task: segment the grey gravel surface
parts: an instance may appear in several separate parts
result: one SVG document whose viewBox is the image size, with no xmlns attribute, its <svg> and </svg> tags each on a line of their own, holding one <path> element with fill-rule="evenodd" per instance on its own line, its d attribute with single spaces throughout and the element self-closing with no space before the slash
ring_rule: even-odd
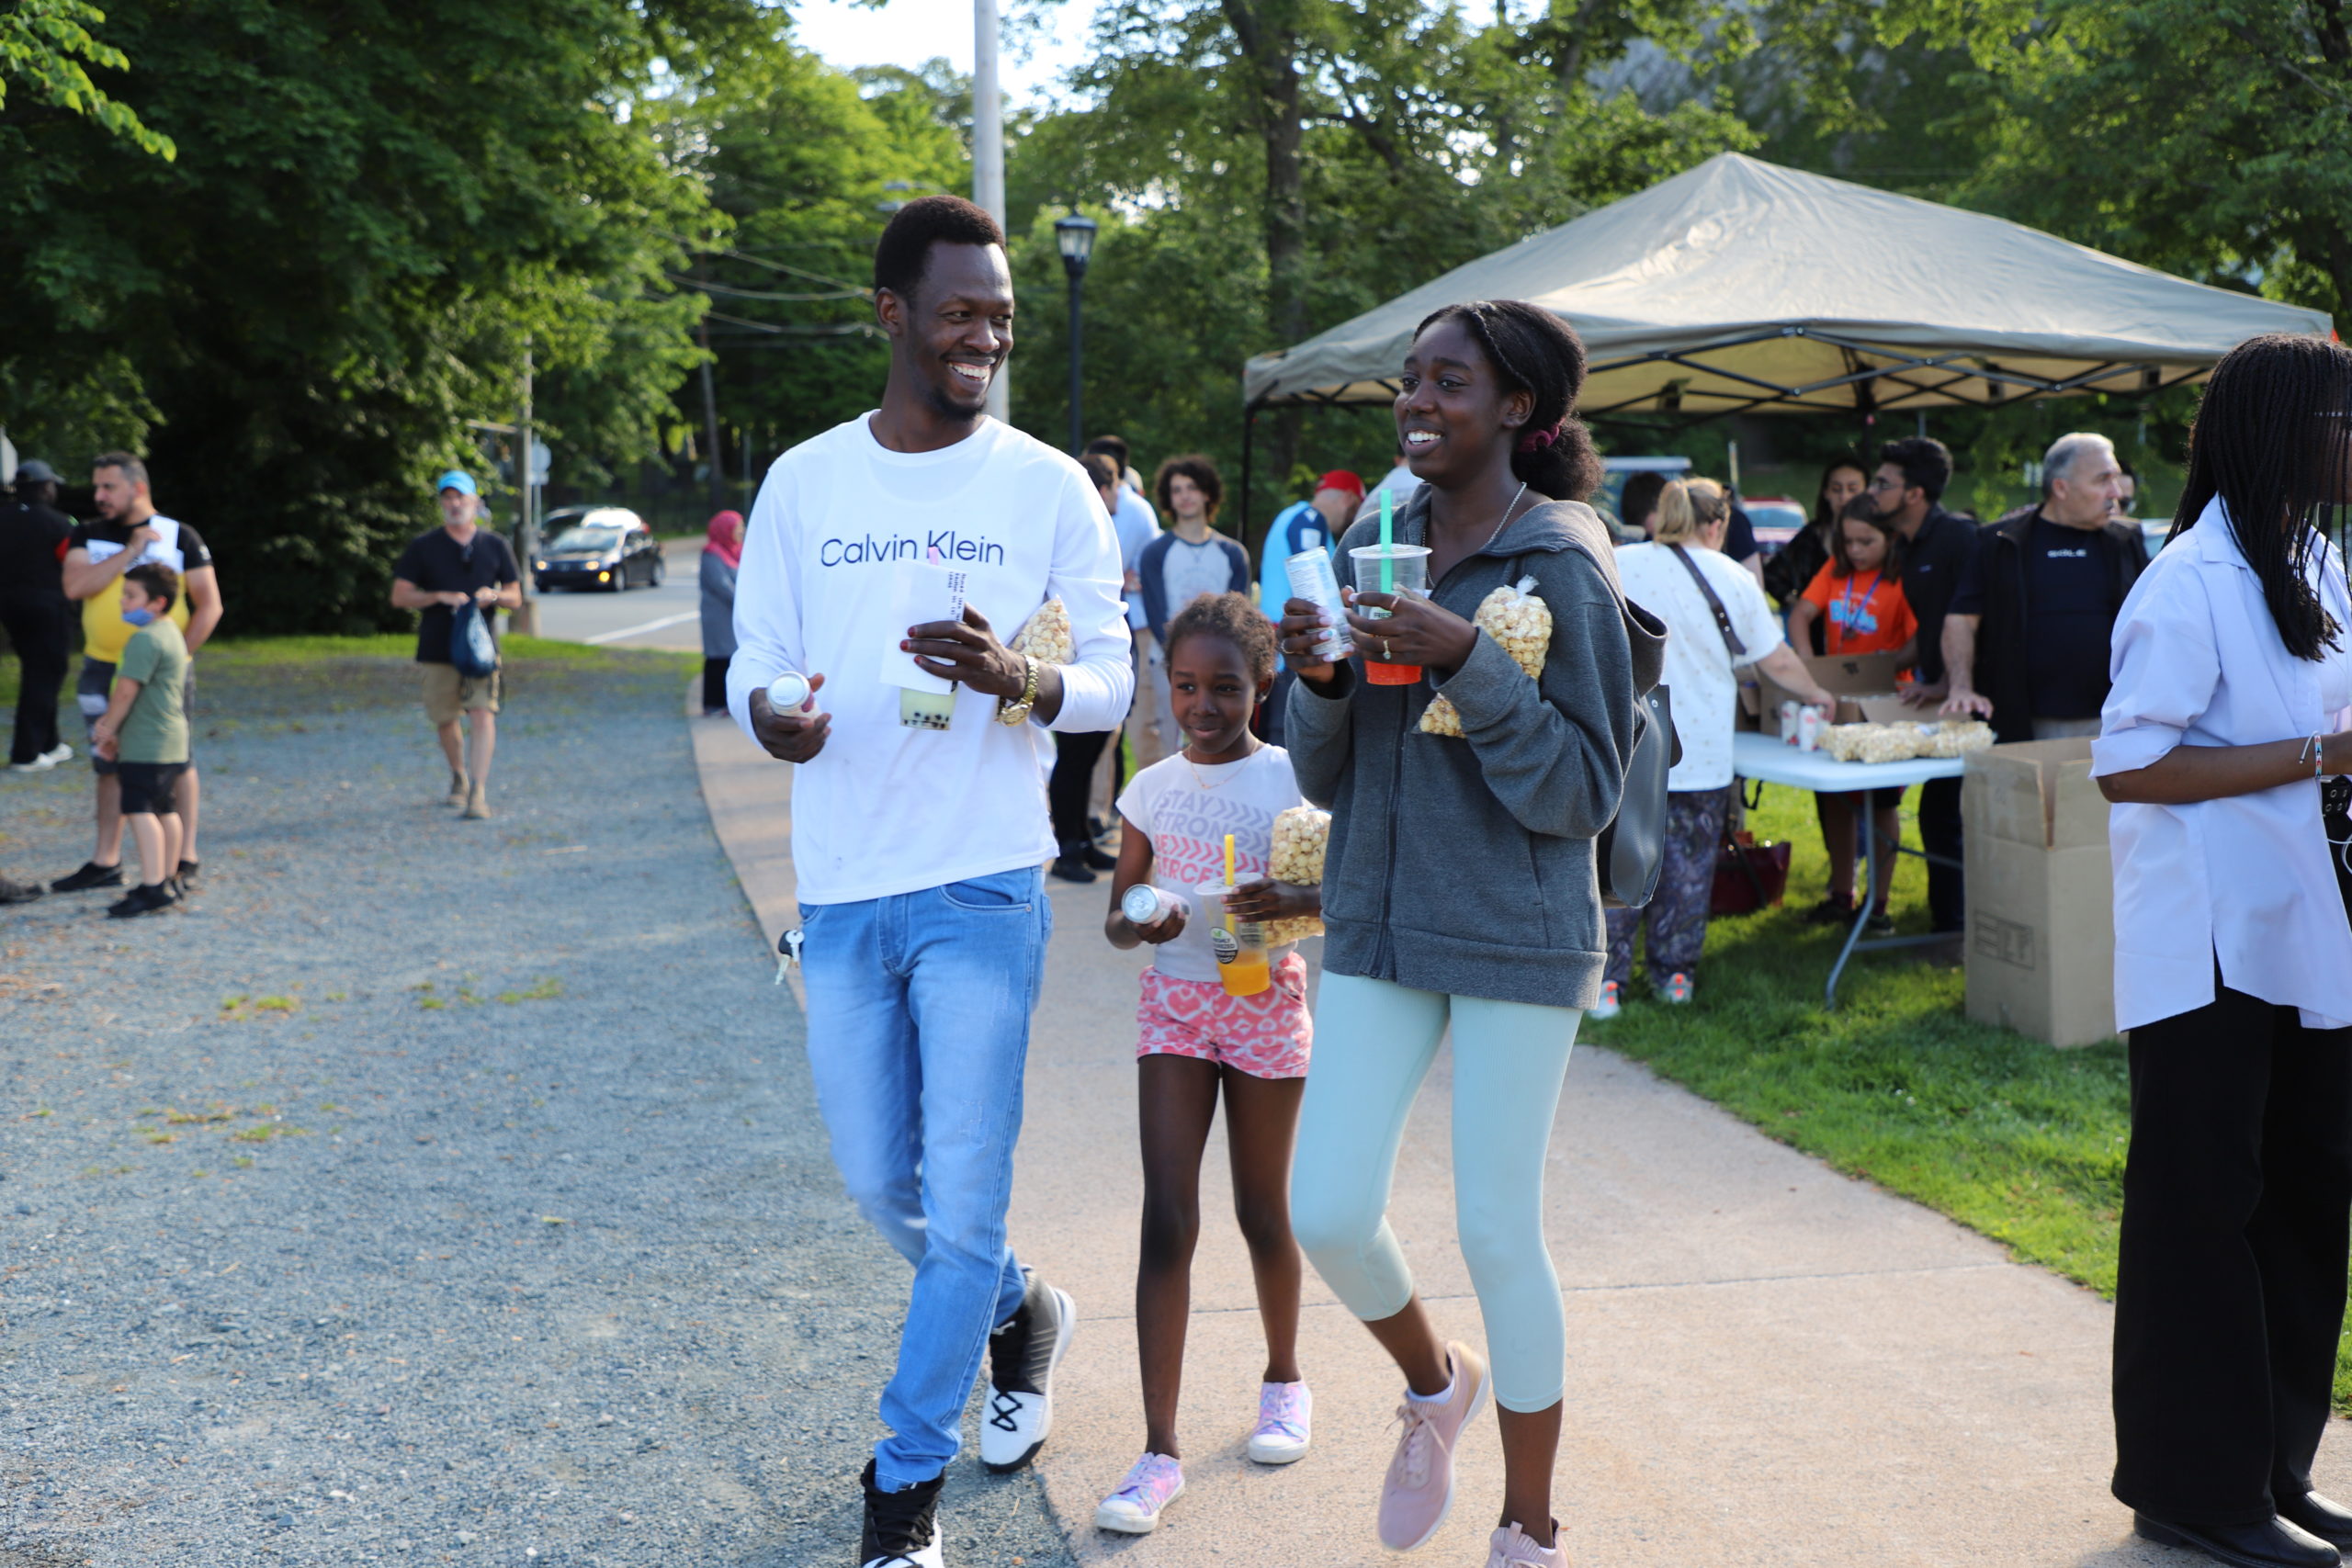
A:
<svg viewBox="0 0 2352 1568">
<path fill-rule="evenodd" d="M 461 822 L 437 801 L 446 778 L 414 700 L 413 667 L 386 659 L 286 669 L 207 660 L 199 744 L 205 773 L 204 878 L 189 910 L 117 923 L 91 893 L 0 912 L 0 1568 L 137 1563 L 854 1564 L 857 1489 L 910 1274 L 853 1213 L 830 1168 L 801 1053 L 801 1031 L 707 822 L 680 715 L 685 660 L 616 654 L 598 667 L 523 663 L 513 671 L 488 822 Z M 1069 1563 L 1035 1477 L 988 1478 L 967 1450 L 945 1495 L 951 1563 Z M 88 773 L 0 774 L 0 873 L 57 876 L 86 856 Z"/>
</svg>

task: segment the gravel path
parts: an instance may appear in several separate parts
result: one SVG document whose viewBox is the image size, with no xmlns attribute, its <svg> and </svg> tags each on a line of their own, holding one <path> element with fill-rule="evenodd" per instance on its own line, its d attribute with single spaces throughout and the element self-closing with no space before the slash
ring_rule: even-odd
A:
<svg viewBox="0 0 2352 1568">
<path fill-rule="evenodd" d="M 92 894 L 0 912 L 0 1568 L 141 1563 L 854 1564 L 856 1487 L 909 1276 L 852 1213 L 827 1160 L 800 1051 L 800 1019 L 773 975 L 706 819 L 680 716 L 683 661 L 618 655 L 598 668 L 526 664 L 513 671 L 490 823 L 460 823 L 436 799 L 444 777 L 401 663 L 356 660 L 289 671 L 208 660 L 203 686 L 204 883 L 187 912 L 111 923 Z M 952 1472 L 946 1531 L 956 1564 L 1069 1562 L 1033 1476 L 994 1481 L 967 1458 Z M 87 773 L 0 776 L 0 871 L 54 877 L 86 856 Z"/>
</svg>

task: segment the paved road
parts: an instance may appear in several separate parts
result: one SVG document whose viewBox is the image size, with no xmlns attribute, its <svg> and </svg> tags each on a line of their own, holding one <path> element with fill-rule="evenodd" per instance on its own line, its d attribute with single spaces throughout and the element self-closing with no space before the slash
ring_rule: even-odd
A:
<svg viewBox="0 0 2352 1568">
<path fill-rule="evenodd" d="M 491 822 L 461 823 L 435 800 L 443 778 L 401 661 L 351 661 L 253 675 L 207 669 L 205 886 L 193 911 L 114 924 L 93 894 L 0 909 L 0 1566 L 23 1568 L 406 1562 L 619 1568 L 834 1568 L 855 1562 L 855 1488 L 909 1273 L 849 1210 L 828 1162 L 804 1070 L 798 1019 L 713 837 L 692 763 L 678 660 L 602 674 L 520 661 L 511 671 Z M 967 1463 L 950 1483 L 951 1536 L 963 1563 L 1068 1564 L 1033 1476 L 994 1483 Z M 87 774 L 0 775 L 0 866 L 56 875 L 84 857 Z"/>
<path fill-rule="evenodd" d="M 1789 1567 L 2188 1568 L 2203 1560 L 2138 1541 L 2105 1486 L 2112 1456 L 2107 1388 L 2112 1312 L 2102 1301 L 1928 1211 L 1831 1170 L 1604 1049 L 1578 1047 L 1546 1165 L 1546 1223 L 1567 1301 L 1569 1382 L 1556 1502 L 1574 1560 L 1591 1568 L 1783 1565 Z M 1083 1321 L 1057 1385 L 1057 1433 L 1039 1459 L 1049 1501 L 1080 1563 L 1204 1568 L 1311 1562 L 1320 1568 L 1391 1564 L 1371 1528 L 1401 1384 L 1367 1337 L 1309 1271 L 1299 1357 L 1316 1396 L 1316 1451 L 1286 1470 L 1251 1465 L 1243 1451 L 1263 1357 L 1246 1254 L 1232 1222 L 1221 1149 L 1206 1157 L 1181 1436 L 1190 1488 L 1152 1537 L 1112 1537 L 1091 1529 L 1092 1508 L 1141 1450 L 1131 1303 L 1140 1202 L 1132 1050 L 1137 953 L 1117 953 L 1100 937 L 1104 889 L 1051 883 L 1057 918 L 1030 1059 L 1012 1225 L 1023 1256 L 1076 1295 Z M 1448 1335 L 1483 1342 L 1476 1301 L 1453 1239 L 1447 1058 L 1442 1056 L 1417 1105 L 1390 1211 L 1432 1314 Z M 696 720 L 705 790 L 744 886 L 769 926 L 785 924 L 791 886 L 781 863 L 786 786 L 720 720 Z M 1461 1505 L 1422 1557 L 1455 1568 L 1482 1562 L 1502 1478 L 1493 1424 L 1484 1420 L 1463 1443 Z M 2352 1496 L 2352 1434 L 2338 1421 L 2319 1456 L 2322 1490 Z"/>
<path fill-rule="evenodd" d="M 610 646 L 700 652 L 698 571 L 701 540 L 671 540 L 664 544 L 665 581 L 657 588 L 634 587 L 623 593 L 554 589 L 537 599 L 542 637 Z"/>
</svg>

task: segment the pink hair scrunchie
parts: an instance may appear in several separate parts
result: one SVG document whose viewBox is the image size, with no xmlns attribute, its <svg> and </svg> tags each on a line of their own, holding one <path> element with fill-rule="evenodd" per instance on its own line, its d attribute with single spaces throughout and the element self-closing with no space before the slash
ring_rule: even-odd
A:
<svg viewBox="0 0 2352 1568">
<path fill-rule="evenodd" d="M 1555 444 L 1560 435 L 1561 426 L 1556 424 L 1553 427 L 1531 432 L 1522 436 L 1517 446 L 1517 450 L 1522 453 L 1531 453 L 1546 449 Z"/>
</svg>

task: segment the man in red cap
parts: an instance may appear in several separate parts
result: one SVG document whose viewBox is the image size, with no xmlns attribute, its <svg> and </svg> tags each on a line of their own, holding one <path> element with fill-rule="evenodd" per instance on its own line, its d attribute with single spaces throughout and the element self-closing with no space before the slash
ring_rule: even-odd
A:
<svg viewBox="0 0 2352 1568">
<path fill-rule="evenodd" d="M 1355 472 L 1335 469 L 1319 477 L 1312 500 L 1287 506 L 1269 526 L 1263 547 L 1259 581 L 1261 606 L 1271 620 L 1280 624 L 1284 602 L 1293 596 L 1285 566 L 1291 557 L 1313 547 L 1332 551 L 1366 496 L 1364 482 Z M 1268 739 L 1280 744 L 1281 726 L 1293 677 L 1285 665 L 1278 671 L 1276 686 L 1265 712 Z"/>
</svg>

